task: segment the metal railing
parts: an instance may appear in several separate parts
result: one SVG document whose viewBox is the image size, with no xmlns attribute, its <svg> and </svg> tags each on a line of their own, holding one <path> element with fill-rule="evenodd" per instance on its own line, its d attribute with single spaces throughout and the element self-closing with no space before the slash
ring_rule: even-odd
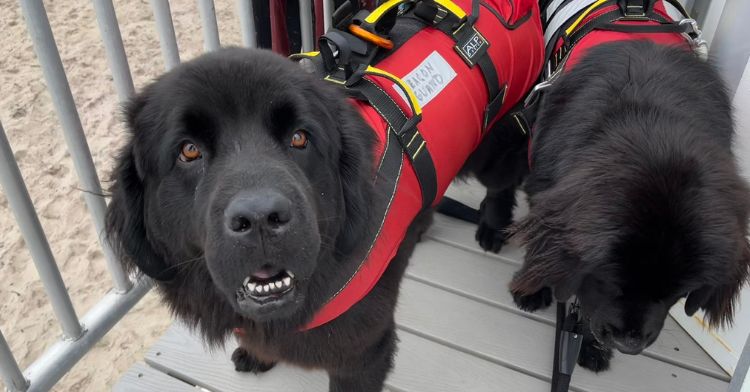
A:
<svg viewBox="0 0 750 392">
<path fill-rule="evenodd" d="M 51 346 L 24 371 L 20 369 L 2 332 L 0 332 L 0 375 L 9 391 L 43 391 L 49 389 L 147 293 L 152 282 L 144 278 L 134 282 L 125 273 L 104 236 L 104 221 L 106 204 L 88 145 L 42 0 L 20 0 L 20 7 L 60 123 L 68 150 L 73 161 L 85 202 L 90 212 L 109 273 L 113 281 L 113 289 L 80 319 L 77 315 L 24 182 L 3 128 L 0 121 L 0 183 L 26 243 L 62 332 L 62 339 Z M 125 102 L 135 90 L 112 0 L 92 0 L 107 59 L 120 102 Z M 168 0 L 150 0 L 166 70 L 179 64 L 180 58 Z M 205 50 L 212 51 L 220 47 L 220 36 L 213 0 L 198 0 Z M 243 45 L 250 47 L 256 46 L 256 31 L 252 0 L 237 0 Z M 313 34 L 312 12 L 300 12 L 300 21 L 302 50 L 313 49 Z M 330 24 L 331 0 L 315 0 L 315 6 L 324 9 L 326 24 Z M 311 0 L 298 0 L 300 10 L 312 10 Z"/>
<path fill-rule="evenodd" d="M 75 167 L 86 204 L 90 212 L 113 284 L 113 290 L 107 294 L 88 312 L 80 319 L 76 313 L 16 162 L 0 121 L 0 183 L 28 247 L 62 331 L 63 338 L 51 346 L 24 371 L 20 369 L 1 331 L 0 336 L 0 375 L 9 391 L 43 391 L 49 389 L 148 292 L 152 283 L 145 278 L 134 282 L 124 272 L 103 235 L 106 204 L 83 129 L 42 0 L 20 0 L 22 11 L 58 117 L 61 125 L 66 143 Z M 123 102 L 133 95 L 135 90 L 112 0 L 92 0 L 101 36 L 119 100 Z M 301 49 L 306 52 L 314 48 L 314 31 L 330 28 L 334 0 L 288 0 L 299 2 L 300 13 Z M 168 0 L 150 0 L 165 67 L 167 71 L 180 63 L 180 56 Z M 197 0 L 203 32 L 204 49 L 209 52 L 221 47 L 219 29 L 213 0 Z M 239 16 L 242 41 L 245 46 L 254 47 L 257 41 L 253 1 L 269 1 L 272 7 L 282 0 L 237 0 L 237 11 Z M 708 1 L 698 0 L 686 0 L 691 7 L 707 10 Z M 316 30 L 313 21 L 313 8 L 323 17 Z"/>
</svg>

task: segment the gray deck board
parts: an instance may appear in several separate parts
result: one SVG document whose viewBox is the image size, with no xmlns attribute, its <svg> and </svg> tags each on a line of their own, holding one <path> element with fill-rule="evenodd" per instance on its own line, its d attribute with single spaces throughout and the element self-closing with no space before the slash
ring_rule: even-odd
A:
<svg viewBox="0 0 750 392">
<path fill-rule="evenodd" d="M 550 309 L 534 314 L 524 313 L 515 308 L 506 286 L 523 258 L 523 250 L 510 244 L 498 255 L 483 253 L 473 240 L 475 226 L 438 215 L 433 226 L 415 252 L 403 284 L 396 315 L 400 343 L 394 369 L 387 381 L 387 392 L 453 392 L 457 391 L 488 392 L 547 392 L 551 375 L 554 332 L 554 315 Z M 146 364 L 138 363 L 124 375 L 114 389 L 119 392 L 164 391 L 196 391 L 194 385 L 211 391 L 292 392 L 326 392 L 328 380 L 325 373 L 280 365 L 262 376 L 235 372 L 229 358 L 236 344 L 229 342 L 226 350 L 207 351 L 200 339 L 179 324 L 175 324 L 146 355 Z M 710 392 L 726 390 L 728 377 L 670 317 L 658 341 L 642 356 L 615 355 L 611 371 L 597 375 L 579 367 L 574 374 L 571 391 L 579 392 L 629 392 L 651 391 Z M 451 188 L 449 193 L 475 207 L 484 195 L 482 190 L 470 185 Z M 520 212 L 524 213 L 525 207 L 521 201 Z"/>
<path fill-rule="evenodd" d="M 551 375 L 554 328 L 547 324 L 534 321 L 522 316 L 439 289 L 407 278 L 402 285 L 401 298 L 397 312 L 397 322 L 400 328 L 489 360 L 547 380 Z M 598 375 L 580 368 L 574 373 L 572 385 L 582 391 L 628 392 L 647 391 L 715 392 L 726 391 L 726 382 L 644 356 L 618 355 L 612 360 L 612 370 Z"/>
<path fill-rule="evenodd" d="M 466 257 L 463 248 L 449 246 L 448 241 L 441 237 L 451 238 L 455 241 L 473 241 L 474 226 L 452 219 L 441 216 L 436 218 L 436 224 L 426 236 L 437 243 L 418 247 L 411 261 L 408 274 L 420 280 L 452 290 L 465 295 L 519 312 L 525 316 L 554 325 L 554 306 L 534 314 L 525 313 L 516 309 L 507 290 L 508 284 L 519 263 L 512 255 L 519 252 L 517 247 L 510 245 L 498 255 L 476 252 L 474 257 Z M 665 322 L 664 329 L 655 343 L 646 350 L 645 355 L 665 361 L 727 381 L 729 377 L 692 339 L 672 318 L 668 317 Z"/>
<path fill-rule="evenodd" d="M 113 388 L 112 392 L 152 392 L 156 391 L 183 392 L 197 392 L 195 386 L 191 385 L 160 371 L 150 367 L 143 363 L 137 363 L 124 374 Z"/>
<path fill-rule="evenodd" d="M 482 392 L 495 392 L 494 385 L 506 385 L 509 391 L 530 392 L 546 392 L 549 385 L 539 380 L 441 345 L 437 345 L 425 339 L 401 330 L 399 347 L 394 370 L 387 380 L 389 391 L 418 392 L 424 391 L 437 392 L 453 392 L 462 390 Z M 232 342 L 227 344 L 227 349 L 208 354 L 203 350 L 200 340 L 183 327 L 173 326 L 157 344 L 147 353 L 146 360 L 151 366 L 171 373 L 207 389 L 226 391 L 275 392 L 327 392 L 327 376 L 321 371 L 308 371 L 283 365 L 261 375 L 242 374 L 235 372 L 229 358 L 236 345 Z"/>
</svg>

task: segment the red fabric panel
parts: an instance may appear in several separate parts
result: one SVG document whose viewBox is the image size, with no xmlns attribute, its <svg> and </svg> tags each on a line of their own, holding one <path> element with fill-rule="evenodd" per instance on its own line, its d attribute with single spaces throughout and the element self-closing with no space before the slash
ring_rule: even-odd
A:
<svg viewBox="0 0 750 392">
<path fill-rule="evenodd" d="M 452 39 L 436 29 L 426 28 L 419 32 L 395 52 L 375 66 L 401 78 L 410 73 L 434 52 L 438 53 L 456 73 L 456 77 L 423 108 L 423 119 L 418 126 L 435 164 L 438 183 L 437 203 L 468 157 L 475 149 L 483 136 L 482 122 L 484 110 L 488 102 L 488 93 L 479 67 L 470 68 L 456 53 Z M 477 28 L 490 43 L 488 51 L 494 62 L 500 81 L 508 85 L 505 102 L 497 118 L 514 106 L 535 83 L 543 63 L 544 50 L 539 10 L 535 0 L 514 0 L 515 7 L 507 0 L 488 0 L 489 4 L 507 20 L 512 20 L 514 15 L 532 13 L 528 20 L 514 30 L 508 30 L 486 8 L 481 7 Z M 421 189 L 408 157 L 403 159 L 404 164 L 394 197 L 379 236 L 359 271 L 345 287 L 318 312 L 304 330 L 314 328 L 335 319 L 368 294 L 388 267 L 413 219 L 422 207 Z M 362 103 L 357 103 L 362 114 L 381 140 L 378 157 L 382 152 L 386 124 L 374 108 Z M 399 96 L 392 82 L 379 76 L 369 78 L 384 90 L 409 114 L 408 104 Z M 453 0 L 467 13 L 471 13 L 471 0 Z"/>
</svg>

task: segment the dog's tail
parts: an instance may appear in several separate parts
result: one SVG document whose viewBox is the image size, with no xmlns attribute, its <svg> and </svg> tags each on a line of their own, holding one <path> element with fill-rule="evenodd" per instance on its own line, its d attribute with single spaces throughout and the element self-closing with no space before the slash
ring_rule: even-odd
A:
<svg viewBox="0 0 750 392">
<path fill-rule="evenodd" d="M 471 223 L 478 224 L 479 222 L 479 211 L 461 202 L 446 196 L 440 201 L 436 208 L 436 211 L 445 215 Z"/>
</svg>

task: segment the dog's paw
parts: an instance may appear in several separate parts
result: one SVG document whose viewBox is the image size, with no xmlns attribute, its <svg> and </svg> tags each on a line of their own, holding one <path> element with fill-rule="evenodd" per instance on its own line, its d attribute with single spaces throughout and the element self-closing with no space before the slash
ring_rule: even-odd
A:
<svg viewBox="0 0 750 392">
<path fill-rule="evenodd" d="M 247 351 L 239 346 L 233 353 L 231 359 L 235 366 L 235 370 L 239 372 L 251 372 L 256 374 L 265 372 L 271 369 L 275 366 L 275 363 L 264 363 L 255 358 Z"/>
<path fill-rule="evenodd" d="M 483 250 L 491 252 L 498 253 L 506 242 L 508 238 L 508 233 L 506 229 L 512 224 L 512 212 L 513 204 L 502 199 L 486 197 L 480 205 L 478 226 L 475 237 Z"/>
<path fill-rule="evenodd" d="M 513 291 L 513 298 L 516 305 L 519 309 L 529 312 L 533 312 L 550 306 L 553 300 L 552 291 L 549 287 L 545 287 L 535 293 L 528 295 L 522 295 Z"/>
<path fill-rule="evenodd" d="M 504 228 L 500 229 L 496 229 L 492 227 L 486 222 L 480 220 L 475 237 L 481 248 L 486 251 L 496 253 L 500 252 L 507 240 L 508 235 Z"/>
<path fill-rule="evenodd" d="M 599 372 L 608 370 L 610 366 L 610 361 L 613 356 L 613 352 L 611 348 L 602 348 L 599 343 L 593 340 L 587 341 L 585 340 L 581 348 L 577 363 L 582 367 L 598 373 Z"/>
</svg>

